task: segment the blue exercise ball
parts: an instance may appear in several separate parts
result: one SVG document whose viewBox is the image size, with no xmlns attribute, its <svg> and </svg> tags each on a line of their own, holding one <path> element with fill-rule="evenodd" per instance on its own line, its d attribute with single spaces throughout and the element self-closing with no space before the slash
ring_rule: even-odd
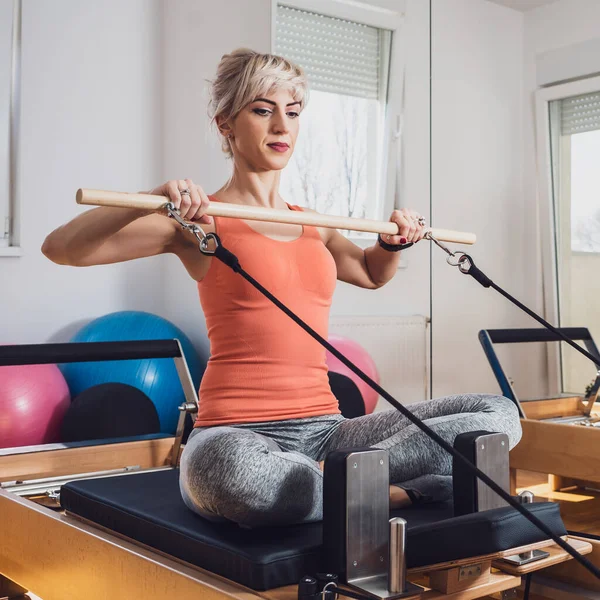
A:
<svg viewBox="0 0 600 600">
<path fill-rule="evenodd" d="M 153 402 L 157 410 L 160 422 L 160 432 L 170 434 L 175 433 L 179 412 L 177 408 L 185 399 L 173 360 L 163 358 L 61 364 L 60 368 L 67 382 L 72 398 L 89 388 L 104 383 L 123 383 L 137 388 L 146 394 Z M 187 364 L 196 389 L 198 389 L 206 364 L 206 360 L 202 360 L 189 339 L 182 331 L 166 319 L 150 313 L 138 311 L 120 311 L 97 318 L 82 328 L 72 337 L 71 342 L 93 342 L 161 339 L 176 339 L 180 341 Z"/>
</svg>

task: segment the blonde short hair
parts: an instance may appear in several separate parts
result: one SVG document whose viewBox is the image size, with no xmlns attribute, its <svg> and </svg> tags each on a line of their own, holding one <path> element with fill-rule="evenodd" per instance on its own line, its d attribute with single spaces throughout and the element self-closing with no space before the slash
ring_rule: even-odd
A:
<svg viewBox="0 0 600 600">
<path fill-rule="evenodd" d="M 308 99 L 308 86 L 305 74 L 302 68 L 283 57 L 271 54 L 262 54 L 247 48 L 240 48 L 223 56 L 217 68 L 216 78 L 211 81 L 209 111 L 211 125 L 216 125 L 216 119 L 220 116 L 226 121 L 232 121 L 242 109 L 256 98 L 273 92 L 280 89 L 289 89 L 295 101 L 300 102 L 303 109 Z M 219 132 L 222 137 L 221 146 L 224 153 L 231 159 L 232 153 L 229 140 Z"/>
</svg>

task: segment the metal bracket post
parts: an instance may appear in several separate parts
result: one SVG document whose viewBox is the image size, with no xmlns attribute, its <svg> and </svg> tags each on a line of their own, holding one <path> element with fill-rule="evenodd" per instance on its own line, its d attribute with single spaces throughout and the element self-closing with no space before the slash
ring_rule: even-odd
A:
<svg viewBox="0 0 600 600">
<path fill-rule="evenodd" d="M 329 571 L 337 572 L 348 585 L 376 600 L 389 600 L 418 595 L 423 589 L 405 581 L 405 521 L 389 518 L 389 457 L 386 451 L 372 448 L 356 450 L 336 451 L 328 456 L 325 465 L 324 500 L 324 544 L 332 562 Z"/>
<path fill-rule="evenodd" d="M 186 361 L 184 357 L 183 349 L 178 339 L 176 341 L 180 349 L 181 356 L 173 358 L 186 401 L 185 403 L 179 406 L 180 414 L 177 425 L 175 438 L 171 455 L 171 466 L 178 467 L 180 449 L 185 429 L 185 419 L 188 414 L 195 414 L 198 410 L 198 398 L 192 378 Z"/>
</svg>

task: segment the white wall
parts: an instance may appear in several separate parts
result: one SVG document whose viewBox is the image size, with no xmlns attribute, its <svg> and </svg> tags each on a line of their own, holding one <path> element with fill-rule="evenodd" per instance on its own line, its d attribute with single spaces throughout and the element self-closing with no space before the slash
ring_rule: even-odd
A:
<svg viewBox="0 0 600 600">
<path fill-rule="evenodd" d="M 65 341 L 78 323 L 115 310 L 134 309 L 161 312 L 164 301 L 161 281 L 162 259 L 148 259 L 127 264 L 78 269 L 53 264 L 41 254 L 40 248 L 47 233 L 83 210 L 75 204 L 75 192 L 80 187 L 127 191 L 147 189 L 154 182 L 162 180 L 161 110 L 160 0 L 105 0 L 100 3 L 71 0 L 27 0 L 23 5 L 22 42 L 22 95 L 19 200 L 22 209 L 21 236 L 23 257 L 0 257 L 0 343 L 36 343 L 51 339 Z"/>
<path fill-rule="evenodd" d="M 227 0 L 220 11 L 211 3 L 194 0 L 180 0 L 175 3 L 164 3 L 165 47 L 165 89 L 173 91 L 166 94 L 163 117 L 165 126 L 163 146 L 165 150 L 165 179 L 190 178 L 210 194 L 215 192 L 229 179 L 230 167 L 221 151 L 217 134 L 209 128 L 208 109 L 208 80 L 215 76 L 217 66 L 222 56 L 238 47 L 248 47 L 261 52 L 269 52 L 271 31 L 270 0 Z M 168 257 L 165 279 L 166 316 L 185 331 L 199 348 L 208 350 L 205 324 L 196 285 L 175 257 Z"/>
<path fill-rule="evenodd" d="M 600 31 L 598 25 L 600 21 L 600 4 L 595 0 L 561 0 L 525 13 L 525 28 L 526 50 L 539 54 L 558 48 L 563 48 L 586 41 L 600 38 Z"/>
<path fill-rule="evenodd" d="M 524 188 L 526 201 L 522 215 L 526 223 L 534 224 L 539 222 L 538 190 L 538 175 L 536 163 L 535 116 L 534 109 L 535 91 L 538 87 L 537 81 L 541 74 L 537 69 L 543 69 L 544 80 L 548 85 L 548 53 L 553 53 L 555 59 L 561 63 L 560 78 L 567 79 L 586 75 L 581 70 L 582 64 L 590 67 L 588 74 L 600 72 L 600 56 L 596 55 L 595 65 L 587 54 L 592 41 L 600 42 L 600 4 L 595 0 L 562 0 L 524 14 L 524 53 L 523 57 L 524 97 Z M 532 308 L 543 311 L 544 299 L 542 272 L 542 252 L 549 252 L 548 248 L 541 249 L 540 232 L 537 227 L 531 229 L 524 239 L 525 244 L 523 257 L 524 275 L 530 291 Z M 547 387 L 547 371 L 544 366 L 542 374 L 533 377 L 545 394 L 556 390 Z M 547 355 L 540 349 L 531 349 L 536 356 L 539 364 Z M 572 64 L 572 71 L 564 69 Z M 578 52 L 582 52 L 581 56 L 577 59 Z"/>
<path fill-rule="evenodd" d="M 523 86 L 522 82 L 523 40 L 523 15 L 517 11 L 482 0 L 432 0 L 432 187 L 433 207 L 432 224 L 438 227 L 475 232 L 479 238 L 476 245 L 467 250 L 481 269 L 498 284 L 526 303 L 529 297 L 521 267 L 527 226 L 523 217 L 524 207 L 527 203 L 523 193 Z M 443 251 L 434 248 L 433 263 L 433 396 L 470 392 L 498 392 L 499 388 L 477 338 L 479 329 L 517 327 L 529 323 L 521 313 L 496 292 L 482 287 L 472 278 L 447 265 Z M 521 388 L 528 385 L 528 368 L 519 361 L 520 350 L 506 357 L 507 370 Z"/>
</svg>

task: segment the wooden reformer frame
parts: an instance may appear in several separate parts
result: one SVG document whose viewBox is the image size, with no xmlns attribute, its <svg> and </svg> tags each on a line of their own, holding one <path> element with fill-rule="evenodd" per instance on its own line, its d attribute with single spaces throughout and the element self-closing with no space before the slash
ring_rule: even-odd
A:
<svg viewBox="0 0 600 600">
<path fill-rule="evenodd" d="M 166 597 L 251 600 L 291 600 L 297 598 L 297 586 L 288 586 L 264 592 L 254 591 L 224 578 L 169 556 L 74 516 L 0 488 L 0 529 L 3 541 L 0 545 L 0 575 L 46 600 L 126 598 L 162 599 Z M 408 570 L 408 581 L 428 587 L 420 598 L 430 600 L 479 598 L 521 586 L 521 575 L 572 560 L 563 549 L 548 541 L 498 553 Z M 0 483 L 27 481 L 39 477 L 67 476 L 76 480 L 77 474 L 131 468 L 173 468 L 173 452 L 178 443 L 175 437 L 164 438 L 69 449 L 38 450 L 0 457 Z M 551 554 L 547 559 L 515 568 L 502 562 L 501 557 L 544 547 Z M 599 542 L 568 537 L 569 543 L 582 554 L 600 553 Z"/>
<path fill-rule="evenodd" d="M 47 477 L 68 479 L 87 478 L 92 472 L 101 475 L 115 470 L 173 468 L 178 464 L 185 415 L 197 405 L 196 393 L 180 350 L 155 357 L 174 357 L 186 398 L 176 436 L 171 437 L 75 448 L 58 447 L 23 449 L 14 454 L 0 453 L 0 535 L 0 593 L 13 596 L 21 591 L 30 590 L 44 600 L 128 598 L 163 599 L 167 597 L 182 599 L 186 598 L 254 600 L 291 600 L 297 598 L 297 585 L 261 592 L 250 590 L 238 584 L 142 545 L 60 510 L 51 509 L 53 497 L 18 495 L 19 483 Z M 599 588 L 598 582 L 572 561 L 565 551 L 551 541 L 547 541 L 503 552 L 408 570 L 408 581 L 427 587 L 419 597 L 425 600 L 466 600 L 483 597 L 520 587 L 522 575 L 532 571 L 557 569 L 557 577 L 595 589 Z M 79 190 L 78 203 L 96 205 L 162 207 L 165 198 Z M 392 234 L 397 233 L 397 226 L 389 223 L 349 222 L 315 216 L 281 214 L 265 220 L 302 219 L 303 224 L 357 229 Z M 511 566 L 502 561 L 503 557 L 542 548 L 550 554 L 547 558 L 519 567 Z M 600 555 L 600 543 L 569 536 L 567 541 L 582 554 Z M 438 239 L 470 244 L 476 240 L 473 234 L 433 230 Z M 43 361 L 34 355 L 25 363 L 16 356 L 14 361 L 1 364 L 36 364 Z M 99 343 L 97 353 L 85 360 L 114 360 L 113 356 L 103 358 Z M 247 213 L 238 215 L 226 214 L 240 218 L 264 220 L 264 213 L 254 216 Z M 513 468 L 522 468 L 518 452 L 511 455 Z M 62 348 L 49 362 L 68 362 L 61 355 Z M 213 211 L 234 209 L 223 205 L 212 207 Z M 72 348 L 64 350 L 74 361 Z M 544 470 L 540 463 L 535 470 Z"/>
</svg>

